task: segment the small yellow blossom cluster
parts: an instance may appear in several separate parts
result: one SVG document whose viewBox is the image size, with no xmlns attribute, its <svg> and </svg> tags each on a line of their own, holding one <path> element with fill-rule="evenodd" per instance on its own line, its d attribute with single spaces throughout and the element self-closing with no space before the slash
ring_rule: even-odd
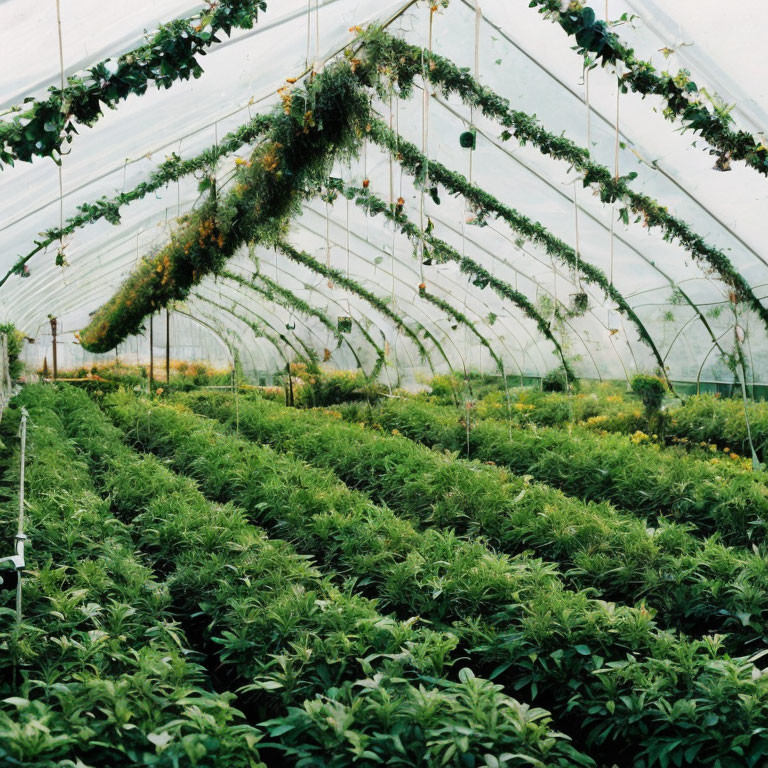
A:
<svg viewBox="0 0 768 768">
<path fill-rule="evenodd" d="M 649 441 L 651 438 L 647 434 L 640 430 L 638 430 L 630 436 L 630 440 L 635 444 L 640 444 Z"/>
</svg>

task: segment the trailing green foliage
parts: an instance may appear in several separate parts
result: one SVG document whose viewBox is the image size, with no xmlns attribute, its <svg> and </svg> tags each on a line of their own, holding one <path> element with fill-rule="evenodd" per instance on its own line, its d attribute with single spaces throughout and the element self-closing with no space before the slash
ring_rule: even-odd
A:
<svg viewBox="0 0 768 768">
<path fill-rule="evenodd" d="M 587 593 L 564 590 L 552 569 L 516 557 L 513 561 L 487 552 L 477 561 L 482 546 L 431 530 L 419 534 L 404 521 L 339 486 L 330 476 L 271 451 L 222 434 L 202 418 L 162 406 L 154 406 L 125 397 L 111 399 L 111 411 L 131 436 L 168 458 L 173 465 L 193 473 L 211 496 L 239 501 L 248 511 L 298 537 L 325 539 L 316 556 L 328 559 L 346 550 L 350 572 L 361 576 L 360 585 L 376 589 L 389 603 L 435 617 L 461 613 L 452 630 L 460 634 L 476 665 L 492 665 L 491 673 L 510 686 L 544 693 L 550 710 L 579 724 L 582 735 L 598 752 L 640 768 L 664 753 L 676 764 L 737 767 L 768 754 L 768 738 L 759 726 L 762 709 L 768 709 L 768 686 L 748 660 L 723 656 L 720 639 L 693 641 L 656 629 L 648 611 L 591 600 Z M 484 620 L 472 618 L 473 605 L 496 602 L 496 611 Z"/>
<path fill-rule="evenodd" d="M 461 272 L 470 276 L 473 285 L 482 289 L 489 286 L 502 298 L 509 300 L 535 322 L 539 330 L 554 346 L 564 366 L 569 367 L 561 346 L 553 334 L 549 324 L 525 295 L 514 289 L 507 283 L 494 276 L 477 262 L 465 255 L 460 254 L 447 243 L 432 234 L 433 227 L 430 223 L 425 231 L 416 226 L 405 214 L 402 206 L 397 203 L 392 207 L 379 198 L 369 188 L 346 185 L 340 178 L 333 178 L 328 181 L 331 194 L 338 191 L 364 209 L 371 215 L 382 214 L 413 242 L 416 253 L 417 244 L 423 242 L 432 250 L 424 249 L 425 263 L 453 261 L 459 264 Z"/>
<path fill-rule="evenodd" d="M 423 186 L 428 182 L 442 185 L 453 194 L 463 196 L 475 206 L 477 223 L 481 225 L 491 215 L 503 220 L 523 237 L 544 248 L 548 254 L 580 273 L 585 281 L 599 286 L 606 296 L 616 303 L 619 309 L 635 326 L 641 339 L 652 351 L 660 369 L 664 371 L 664 363 L 654 341 L 641 321 L 622 295 L 601 270 L 580 258 L 573 248 L 555 236 L 543 225 L 530 219 L 470 182 L 462 175 L 449 169 L 434 159 L 428 158 L 413 144 L 405 140 L 380 120 L 372 120 L 369 135 L 372 140 L 394 155 L 402 166 L 415 177 L 416 183 Z"/>
<path fill-rule="evenodd" d="M 219 271 L 237 248 L 247 242 L 274 243 L 281 235 L 287 219 L 299 209 L 306 189 L 317 184 L 326 177 L 334 160 L 355 154 L 370 113 L 369 98 L 360 81 L 365 79 L 365 68 L 358 67 L 355 72 L 349 63 L 342 61 L 329 67 L 302 87 L 283 93 L 282 106 L 273 114 L 267 138 L 255 149 L 250 162 L 240 165 L 233 188 L 220 199 L 214 182 L 207 198 L 198 209 L 184 217 L 169 243 L 155 255 L 144 259 L 114 296 L 98 310 L 87 327 L 81 333 L 81 344 L 90 352 L 105 352 L 139 329 L 145 317 L 171 301 L 185 298 L 193 286 L 209 273 Z"/>
<path fill-rule="evenodd" d="M 41 233 L 42 239 L 35 242 L 35 247 L 28 253 L 18 258 L 14 265 L 0 281 L 0 288 L 13 273 L 25 278 L 30 274 L 24 267 L 30 259 L 45 248 L 87 225 L 102 219 L 117 226 L 121 220 L 120 209 L 127 204 L 141 199 L 174 181 L 200 170 L 212 172 L 219 159 L 238 150 L 244 145 L 252 142 L 266 131 L 271 123 L 271 116 L 259 115 L 225 136 L 219 143 L 186 160 L 173 153 L 150 174 L 147 179 L 136 186 L 111 198 L 104 196 L 92 202 L 82 204 L 77 208 L 80 213 L 66 219 L 63 226 L 52 228 Z M 59 251 L 56 259 L 65 264 L 65 255 Z"/>
<path fill-rule="evenodd" d="M 360 425 L 338 422 L 335 411 L 302 413 L 253 397 L 239 399 L 236 420 L 238 430 L 251 439 L 333 471 L 349 486 L 366 492 L 375 500 L 406 516 L 435 526 L 455 528 L 461 535 L 484 536 L 496 549 L 513 555 L 531 548 L 537 555 L 560 563 L 569 582 L 577 588 L 594 587 L 603 598 L 634 602 L 642 600 L 656 611 L 660 623 L 696 635 L 708 632 L 731 632 L 726 642 L 731 651 L 745 652 L 768 638 L 768 565 L 763 555 L 725 547 L 714 537 L 703 542 L 691 535 L 686 526 L 666 522 L 650 532 L 645 522 L 602 503 L 583 503 L 551 488 L 497 468 L 444 457 L 401 436 L 360 429 Z M 196 411 L 235 427 L 235 403 L 230 395 L 208 393 L 182 397 L 181 401 Z M 365 418 L 365 408 L 347 406 L 341 410 L 348 419 Z M 740 584 L 738 591 L 726 586 Z"/>
<path fill-rule="evenodd" d="M 757 141 L 746 131 L 732 129 L 730 111 L 713 102 L 711 108 L 704 102 L 705 95 L 690 78 L 690 72 L 681 69 L 675 76 L 666 72 L 658 73 L 651 62 L 637 58 L 633 49 L 629 47 L 602 20 L 598 20 L 593 9 L 579 2 L 569 4 L 564 12 L 560 0 L 529 0 L 530 7 L 539 7 L 539 12 L 557 22 L 576 42 L 576 50 L 586 58 L 592 56 L 604 65 L 622 63 L 625 68 L 618 81 L 624 93 L 630 89 L 641 94 L 660 96 L 666 103 L 664 114 L 668 120 L 680 119 L 684 127 L 700 134 L 714 148 L 709 152 L 718 156 L 715 168 L 728 171 L 731 160 L 742 160 L 760 173 L 768 174 L 768 147 Z"/>
<path fill-rule="evenodd" d="M 218 0 L 193 17 L 175 20 L 162 26 L 142 45 L 123 54 L 115 61 L 106 58 L 82 74 L 69 76 L 65 88 L 51 86 L 47 99 L 16 107 L 14 119 L 0 122 L 0 164 L 13 165 L 14 160 L 31 161 L 34 156 L 48 156 L 57 160 L 63 143 L 70 143 L 77 132 L 76 124 L 91 126 L 102 116 L 103 105 L 114 107 L 132 94 L 143 95 L 152 81 L 160 88 L 170 88 L 175 81 L 201 77 L 203 69 L 198 60 L 211 45 L 220 42 L 219 33 L 230 35 L 233 28 L 251 29 L 259 11 L 266 10 L 266 0 Z"/>
<path fill-rule="evenodd" d="M 566 368 L 561 366 L 560 368 L 553 369 L 543 376 L 541 384 L 542 391 L 547 392 L 569 392 L 578 384 L 578 380 L 575 376 L 569 375 L 570 373 Z"/>
<path fill-rule="evenodd" d="M 467 104 L 479 109 L 488 117 L 498 121 L 504 128 L 502 139 L 516 138 L 521 145 L 531 143 L 543 154 L 562 160 L 582 173 L 582 183 L 585 188 L 595 186 L 603 203 L 623 202 L 626 206 L 620 210 L 620 217 L 628 222 L 630 214 L 639 216 L 647 228 L 659 227 L 663 231 L 665 240 L 676 241 L 709 271 L 717 273 L 730 288 L 755 311 L 768 327 L 768 312 L 739 271 L 721 250 L 709 244 L 685 222 L 669 213 L 667 209 L 651 197 L 634 191 L 628 184 L 637 176 L 633 173 L 618 178 L 609 168 L 592 160 L 588 149 L 579 146 L 565 136 L 554 134 L 543 127 L 534 116 L 510 108 L 508 100 L 481 85 L 472 77 L 468 68 L 460 68 L 448 59 L 392 36 L 381 28 L 373 27 L 364 33 L 366 53 L 383 68 L 387 76 L 399 84 L 401 98 L 411 95 L 416 77 L 423 77 L 440 88 L 446 97 L 456 94 Z M 604 22 L 595 20 L 592 9 L 585 8 L 563 14 L 560 18 L 590 19 L 589 31 L 581 31 L 605 51 Z M 611 33 L 606 34 L 614 42 L 618 39 Z M 762 171 L 768 172 L 768 164 Z"/>
<path fill-rule="evenodd" d="M 11 323 L 0 324 L 0 334 L 5 335 L 6 339 L 9 369 L 9 374 L 12 381 L 18 379 L 22 372 L 23 368 L 23 364 L 19 358 L 23 347 L 24 338 L 24 334 L 20 331 Z"/>
<path fill-rule="evenodd" d="M 466 668 L 452 681 L 441 677 L 450 669 L 456 637 L 416 626 L 416 618 L 400 622 L 377 613 L 374 604 L 337 587 L 282 541 L 270 540 L 246 521 L 243 512 L 230 506 L 218 507 L 205 501 L 193 483 L 176 476 L 154 457 L 140 458 L 120 443 L 120 433 L 90 404 L 65 390 L 59 398 L 77 441 L 87 455 L 121 518 L 130 518 L 145 550 L 169 575 L 170 591 L 183 615 L 199 615 L 208 650 L 232 673 L 231 684 L 248 682 L 249 708 L 260 714 L 270 710 L 279 715 L 263 725 L 271 738 L 260 745 L 267 755 L 270 748 L 290 758 L 316 762 L 333 753 L 332 766 L 375 765 L 395 752 L 402 765 L 479 765 L 483 754 L 512 750 L 527 764 L 565 767 L 594 765 L 551 730 L 546 712 L 522 705 L 503 694 L 500 686 L 477 678 Z M 327 728 L 329 716 L 344 724 L 344 728 Z M 500 762 L 512 768 L 517 762 Z"/>
<path fill-rule="evenodd" d="M 378 399 L 383 393 L 382 386 L 373 381 L 361 371 L 351 371 L 324 369 L 319 367 L 315 370 L 308 370 L 305 366 L 293 364 L 290 369 L 293 377 L 294 405 L 301 408 L 323 407 L 345 402 L 365 401 L 372 402 Z"/>
<path fill-rule="evenodd" d="M 423 403 L 392 401 L 378 405 L 367 418 L 389 430 L 396 429 L 414 440 L 499 464 L 560 488 L 569 494 L 588 500 L 607 501 L 652 519 L 667 516 L 675 521 L 692 523 L 700 534 L 719 532 L 727 544 L 744 544 L 763 541 L 768 523 L 768 486 L 753 474 L 722 472 L 718 467 L 681 454 L 667 453 L 657 445 L 645 444 L 647 435 L 629 437 L 619 434 L 598 435 L 588 429 L 522 428 L 487 419 L 472 422 L 470 414 L 462 414 L 451 408 Z"/>
<path fill-rule="evenodd" d="M 182 766 L 255 768 L 259 764 L 255 745 L 260 733 L 244 723 L 230 693 L 216 694 L 171 612 L 169 586 L 155 576 L 135 550 L 128 527 L 110 513 L 109 505 L 94 493 L 87 466 L 78 459 L 55 412 L 51 388 L 29 386 L 14 401 L 29 408 L 26 478 L 27 569 L 23 589 L 23 621 L 17 624 L 11 608 L 14 592 L 3 591 L 0 613 L 0 669 L 0 764 L 30 768 L 61 768 L 84 765 L 107 768 L 118 765 L 175 768 Z M 2 524 L 6 552 L 10 550 L 16 505 L 3 505 Z M 18 425 L 18 409 L 4 412 L 3 436 L 9 445 Z M 8 479 L 18 487 L 18 454 Z"/>
<path fill-rule="evenodd" d="M 401 317 L 391 309 L 388 303 L 373 294 L 342 271 L 322 263 L 304 251 L 299 251 L 285 241 L 280 241 L 279 246 L 280 250 L 290 259 L 323 276 L 362 298 L 375 309 L 387 318 L 415 344 L 422 358 L 426 360 L 430 368 L 434 372 L 431 359 L 423 343 L 415 331 L 409 327 Z M 426 334 L 439 350 L 450 366 L 440 345 L 431 333 L 425 330 Z"/>
</svg>

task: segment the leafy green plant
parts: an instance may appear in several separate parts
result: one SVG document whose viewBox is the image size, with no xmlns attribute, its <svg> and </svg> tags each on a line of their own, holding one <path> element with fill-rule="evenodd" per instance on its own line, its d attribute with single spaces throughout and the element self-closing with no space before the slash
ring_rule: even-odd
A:
<svg viewBox="0 0 768 768">
<path fill-rule="evenodd" d="M 574 388 L 578 380 L 570 377 L 564 368 L 561 367 L 548 372 L 542 379 L 541 385 L 544 392 L 567 392 Z"/>
<path fill-rule="evenodd" d="M 250 160 L 239 167 L 232 190 L 220 197 L 214 183 L 201 207 L 185 217 L 168 244 L 156 254 L 143 260 L 114 296 L 98 310 L 80 336 L 81 343 L 88 351 L 103 352 L 112 348 L 127 336 L 138 331 L 144 318 L 173 300 L 183 299 L 206 274 L 219 271 L 238 247 L 248 241 L 272 243 L 282 234 L 285 220 L 298 209 L 306 188 L 314 186 L 327 176 L 333 161 L 356 153 L 369 116 L 369 98 L 361 83 L 366 80 L 366 69 L 343 61 L 328 67 L 301 88 L 283 91 L 283 103 L 273 116 L 267 137 L 254 151 Z"/>
<path fill-rule="evenodd" d="M 203 70 L 197 59 L 213 44 L 219 42 L 218 33 L 230 35 L 233 28 L 251 29 L 259 11 L 266 10 L 266 0 L 220 0 L 193 17 L 175 20 L 162 26 L 142 45 L 121 55 L 116 62 L 108 59 L 93 66 L 85 74 L 69 76 L 65 88 L 51 86 L 48 98 L 15 108 L 13 119 L 0 122 L 0 162 L 12 166 L 15 160 L 31 161 L 34 156 L 48 156 L 56 159 L 64 143 L 71 143 L 77 124 L 92 125 L 101 117 L 103 105 L 113 107 L 133 94 L 144 94 L 152 80 L 160 88 L 170 88 L 175 81 L 201 77 Z"/>
<path fill-rule="evenodd" d="M 768 485 L 754 473 L 734 472 L 683 454 L 666 452 L 643 433 L 627 436 L 620 434 L 599 435 L 584 427 L 527 429 L 490 419 L 478 419 L 467 428 L 464 414 L 457 414 L 455 409 L 413 401 L 388 402 L 377 405 L 367 419 L 429 445 L 442 447 L 471 457 L 505 466 L 522 475 L 528 474 L 541 481 L 549 483 L 572 495 L 588 500 L 607 501 L 656 521 L 665 517 L 678 522 L 689 522 L 701 536 L 718 531 L 728 545 L 763 542 L 768 511 Z"/>
<path fill-rule="evenodd" d="M 273 717 L 261 726 L 269 731 L 260 749 L 277 760 L 323 758 L 333 751 L 333 766 L 374 765 L 394 753 L 407 765 L 436 759 L 449 766 L 479 765 L 485 752 L 516 754 L 528 764 L 567 767 L 595 765 L 550 728 L 548 716 L 505 696 L 499 686 L 477 678 L 466 668 L 453 681 L 442 677 L 449 670 L 457 640 L 452 634 L 417 626 L 417 620 L 399 621 L 380 614 L 373 603 L 338 587 L 283 541 L 271 540 L 250 524 L 240 509 L 205 502 L 194 483 L 173 474 L 161 460 L 138 456 L 120 442 L 120 433 L 78 392 L 62 388 L 58 401 L 77 444 L 83 449 L 120 518 L 132 521 L 132 529 L 152 561 L 169 574 L 170 594 L 179 613 L 190 618 L 208 653 L 216 658 L 230 685 L 242 685 L 252 714 L 270 712 Z M 157 415 L 174 414 L 169 408 L 159 407 Z"/>
<path fill-rule="evenodd" d="M 23 364 L 19 358 L 23 347 L 24 338 L 24 334 L 20 331 L 11 323 L 0 324 L 0 334 L 4 334 L 6 338 L 10 379 L 15 380 L 19 378 L 23 369 Z"/>
<path fill-rule="evenodd" d="M 171 612 L 168 586 L 156 577 L 136 551 L 127 526 L 113 517 L 108 504 L 94 493 L 87 466 L 79 460 L 54 409 L 53 390 L 40 386 L 27 386 L 13 403 L 29 408 L 26 478 L 26 520 L 28 569 L 23 584 L 23 621 L 18 623 L 11 607 L 13 592 L 1 591 L 0 638 L 4 651 L 0 658 L 0 763 L 38 768 L 78 765 L 102 766 L 125 765 L 170 768 L 195 764 L 203 768 L 224 764 L 244 768 L 261 768 L 255 746 L 260 733 L 245 724 L 231 693 L 214 693 L 211 682 Z M 10 408 L 3 413 L 2 436 L 11 445 L 18 423 L 18 409 Z M 6 532 L 15 524 L 16 505 L 4 505 L 1 523 Z M 11 464 L 9 480 L 18 488 L 18 455 Z"/>
<path fill-rule="evenodd" d="M 697 635 L 707 632 L 729 633 L 724 642 L 732 652 L 745 652 L 768 636 L 768 579 L 762 554 L 725 547 L 715 538 L 699 542 L 685 526 L 666 522 L 649 532 L 646 522 L 602 504 L 583 503 L 551 488 L 495 467 L 444 457 L 399 435 L 362 429 L 358 425 L 338 421 L 338 411 L 301 413 L 250 396 L 238 399 L 236 424 L 234 398 L 224 393 L 201 393 L 181 398 L 181 402 L 199 413 L 215 418 L 260 444 L 266 444 L 334 472 L 341 480 L 409 519 L 456 530 L 461 535 L 480 535 L 499 551 L 515 555 L 528 550 L 561 566 L 565 580 L 577 588 L 595 588 L 600 597 L 632 603 L 642 600 L 656 612 L 661 624 Z M 346 406 L 340 410 L 348 419 L 367 418 L 365 406 Z M 724 590 L 726 583 L 740 583 L 740 590 Z"/>
<path fill-rule="evenodd" d="M 519 565 L 497 559 L 487 550 L 478 563 L 482 545 L 470 545 L 432 530 L 417 534 L 412 527 L 404 539 L 404 521 L 341 488 L 334 480 L 292 458 L 223 434 L 204 419 L 164 406 L 151 406 L 134 398 L 111 396 L 110 411 L 131 437 L 167 458 L 173 466 L 193 473 L 210 496 L 238 501 L 251 515 L 315 544 L 310 551 L 325 563 L 337 556 L 365 587 L 373 590 L 394 607 L 432 617 L 462 613 L 452 626 L 481 672 L 487 668 L 501 683 L 543 695 L 550 711 L 579 723 L 586 741 L 615 760 L 622 753 L 639 766 L 660 748 L 680 765 L 737 766 L 730 756 L 736 746 L 753 761 L 768 753 L 768 740 L 756 732 L 744 747 L 742 735 L 756 712 L 768 707 L 768 687 L 747 660 L 729 659 L 719 639 L 695 641 L 657 630 L 647 609 L 617 606 L 594 600 L 585 592 L 572 592 L 559 586 L 556 573 L 545 566 Z M 486 619 L 470 618 L 476 609 L 465 607 L 469 595 L 496 608 Z M 658 713 L 672 710 L 681 715 L 660 724 Z M 715 739 L 710 725 L 713 715 L 720 726 Z M 636 706 L 633 695 L 642 690 L 643 706 Z"/>
</svg>

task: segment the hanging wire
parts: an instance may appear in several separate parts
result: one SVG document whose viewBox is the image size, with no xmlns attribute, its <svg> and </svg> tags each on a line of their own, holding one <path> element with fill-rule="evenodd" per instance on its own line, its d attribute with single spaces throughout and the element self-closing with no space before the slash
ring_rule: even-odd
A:
<svg viewBox="0 0 768 768">
<path fill-rule="evenodd" d="M 61 16 L 60 0 L 56 0 L 56 10 L 60 74 L 60 86 L 63 93 L 65 86 L 65 79 L 63 49 L 63 38 Z M 61 232 L 64 228 L 63 183 L 63 155 L 59 160 L 58 167 L 59 207 L 60 221 L 59 226 Z M 61 266 L 64 266 L 63 254 L 64 244 L 62 234 L 59 239 L 59 253 L 61 254 L 62 262 Z"/>
</svg>

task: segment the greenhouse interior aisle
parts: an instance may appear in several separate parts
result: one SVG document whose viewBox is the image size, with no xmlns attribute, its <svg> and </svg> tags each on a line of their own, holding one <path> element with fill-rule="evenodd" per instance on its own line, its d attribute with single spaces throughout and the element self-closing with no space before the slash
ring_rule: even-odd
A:
<svg viewBox="0 0 768 768">
<path fill-rule="evenodd" d="M 0 765 L 34 768 L 408 766 L 592 768 L 744 768 L 768 765 L 768 329 L 768 257 L 762 233 L 768 178 L 766 8 L 752 0 L 733 7 L 681 0 L 668 7 L 654 0 L 285 0 L 136 1 L 122 8 L 90 0 L 0 3 L 0 464 L 0 644 Z"/>
</svg>

